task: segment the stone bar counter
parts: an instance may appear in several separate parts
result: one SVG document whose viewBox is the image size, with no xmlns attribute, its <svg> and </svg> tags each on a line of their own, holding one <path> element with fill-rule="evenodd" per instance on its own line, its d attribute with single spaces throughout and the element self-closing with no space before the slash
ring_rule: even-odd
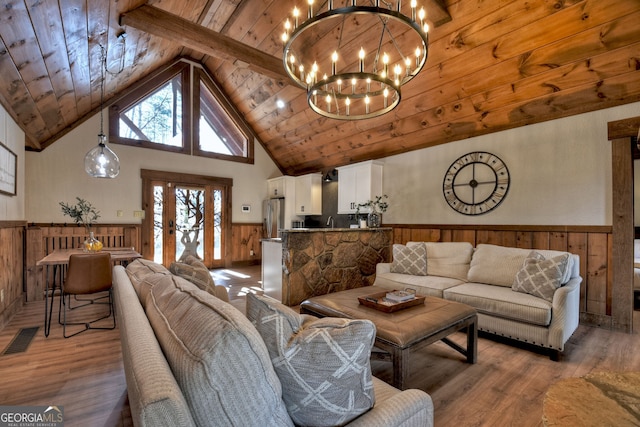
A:
<svg viewBox="0 0 640 427">
<path fill-rule="evenodd" d="M 318 228 L 282 230 L 283 271 L 282 280 L 282 302 L 287 305 L 294 306 L 311 297 L 348 289 L 372 285 L 375 278 L 376 263 L 391 261 L 392 228 Z"/>
</svg>

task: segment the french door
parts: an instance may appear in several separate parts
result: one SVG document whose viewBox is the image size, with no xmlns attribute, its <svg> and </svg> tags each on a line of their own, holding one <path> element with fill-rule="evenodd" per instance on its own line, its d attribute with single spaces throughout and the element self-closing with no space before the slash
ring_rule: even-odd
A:
<svg viewBox="0 0 640 427">
<path fill-rule="evenodd" d="M 143 256 L 168 267 L 172 262 L 184 260 L 188 255 L 193 255 L 202 260 L 208 268 L 225 267 L 230 260 L 227 252 L 230 235 L 230 191 L 232 180 L 225 178 L 208 177 L 188 174 L 179 174 L 156 171 L 143 170 L 143 206 L 145 214 L 142 229 Z"/>
</svg>

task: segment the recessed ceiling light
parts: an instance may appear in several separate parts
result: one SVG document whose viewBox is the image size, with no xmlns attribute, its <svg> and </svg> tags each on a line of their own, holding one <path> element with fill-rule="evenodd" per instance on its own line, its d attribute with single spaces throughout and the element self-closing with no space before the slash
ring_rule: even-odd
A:
<svg viewBox="0 0 640 427">
<path fill-rule="evenodd" d="M 279 99 L 276 102 L 276 106 L 281 109 L 285 107 L 285 102 Z"/>
</svg>

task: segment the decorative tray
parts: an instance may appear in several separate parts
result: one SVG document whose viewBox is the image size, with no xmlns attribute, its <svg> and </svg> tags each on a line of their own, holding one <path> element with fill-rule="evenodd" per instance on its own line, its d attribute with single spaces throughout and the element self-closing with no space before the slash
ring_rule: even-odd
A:
<svg viewBox="0 0 640 427">
<path fill-rule="evenodd" d="M 389 292 L 387 291 L 377 293 L 358 297 L 359 304 L 381 311 L 389 313 L 417 305 L 424 304 L 425 296 L 420 296 L 416 295 L 414 299 L 402 302 L 394 302 L 387 299 L 385 295 Z"/>
</svg>

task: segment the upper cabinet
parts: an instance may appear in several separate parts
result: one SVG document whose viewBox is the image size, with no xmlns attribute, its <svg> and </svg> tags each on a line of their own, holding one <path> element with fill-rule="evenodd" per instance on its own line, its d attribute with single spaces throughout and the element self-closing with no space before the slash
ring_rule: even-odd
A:
<svg viewBox="0 0 640 427">
<path fill-rule="evenodd" d="M 357 205 L 373 199 L 377 196 L 382 195 L 382 179 L 383 163 L 378 161 L 367 161 L 360 163 L 336 168 L 338 172 L 338 214 L 354 214 L 356 210 Z"/>
<path fill-rule="evenodd" d="M 268 198 L 278 198 L 285 197 L 286 193 L 286 184 L 285 180 L 290 177 L 280 176 L 282 177 L 273 178 L 268 180 Z"/>
<path fill-rule="evenodd" d="M 295 214 L 303 216 L 306 215 L 322 215 L 322 173 L 315 173 L 295 177 Z"/>
</svg>

